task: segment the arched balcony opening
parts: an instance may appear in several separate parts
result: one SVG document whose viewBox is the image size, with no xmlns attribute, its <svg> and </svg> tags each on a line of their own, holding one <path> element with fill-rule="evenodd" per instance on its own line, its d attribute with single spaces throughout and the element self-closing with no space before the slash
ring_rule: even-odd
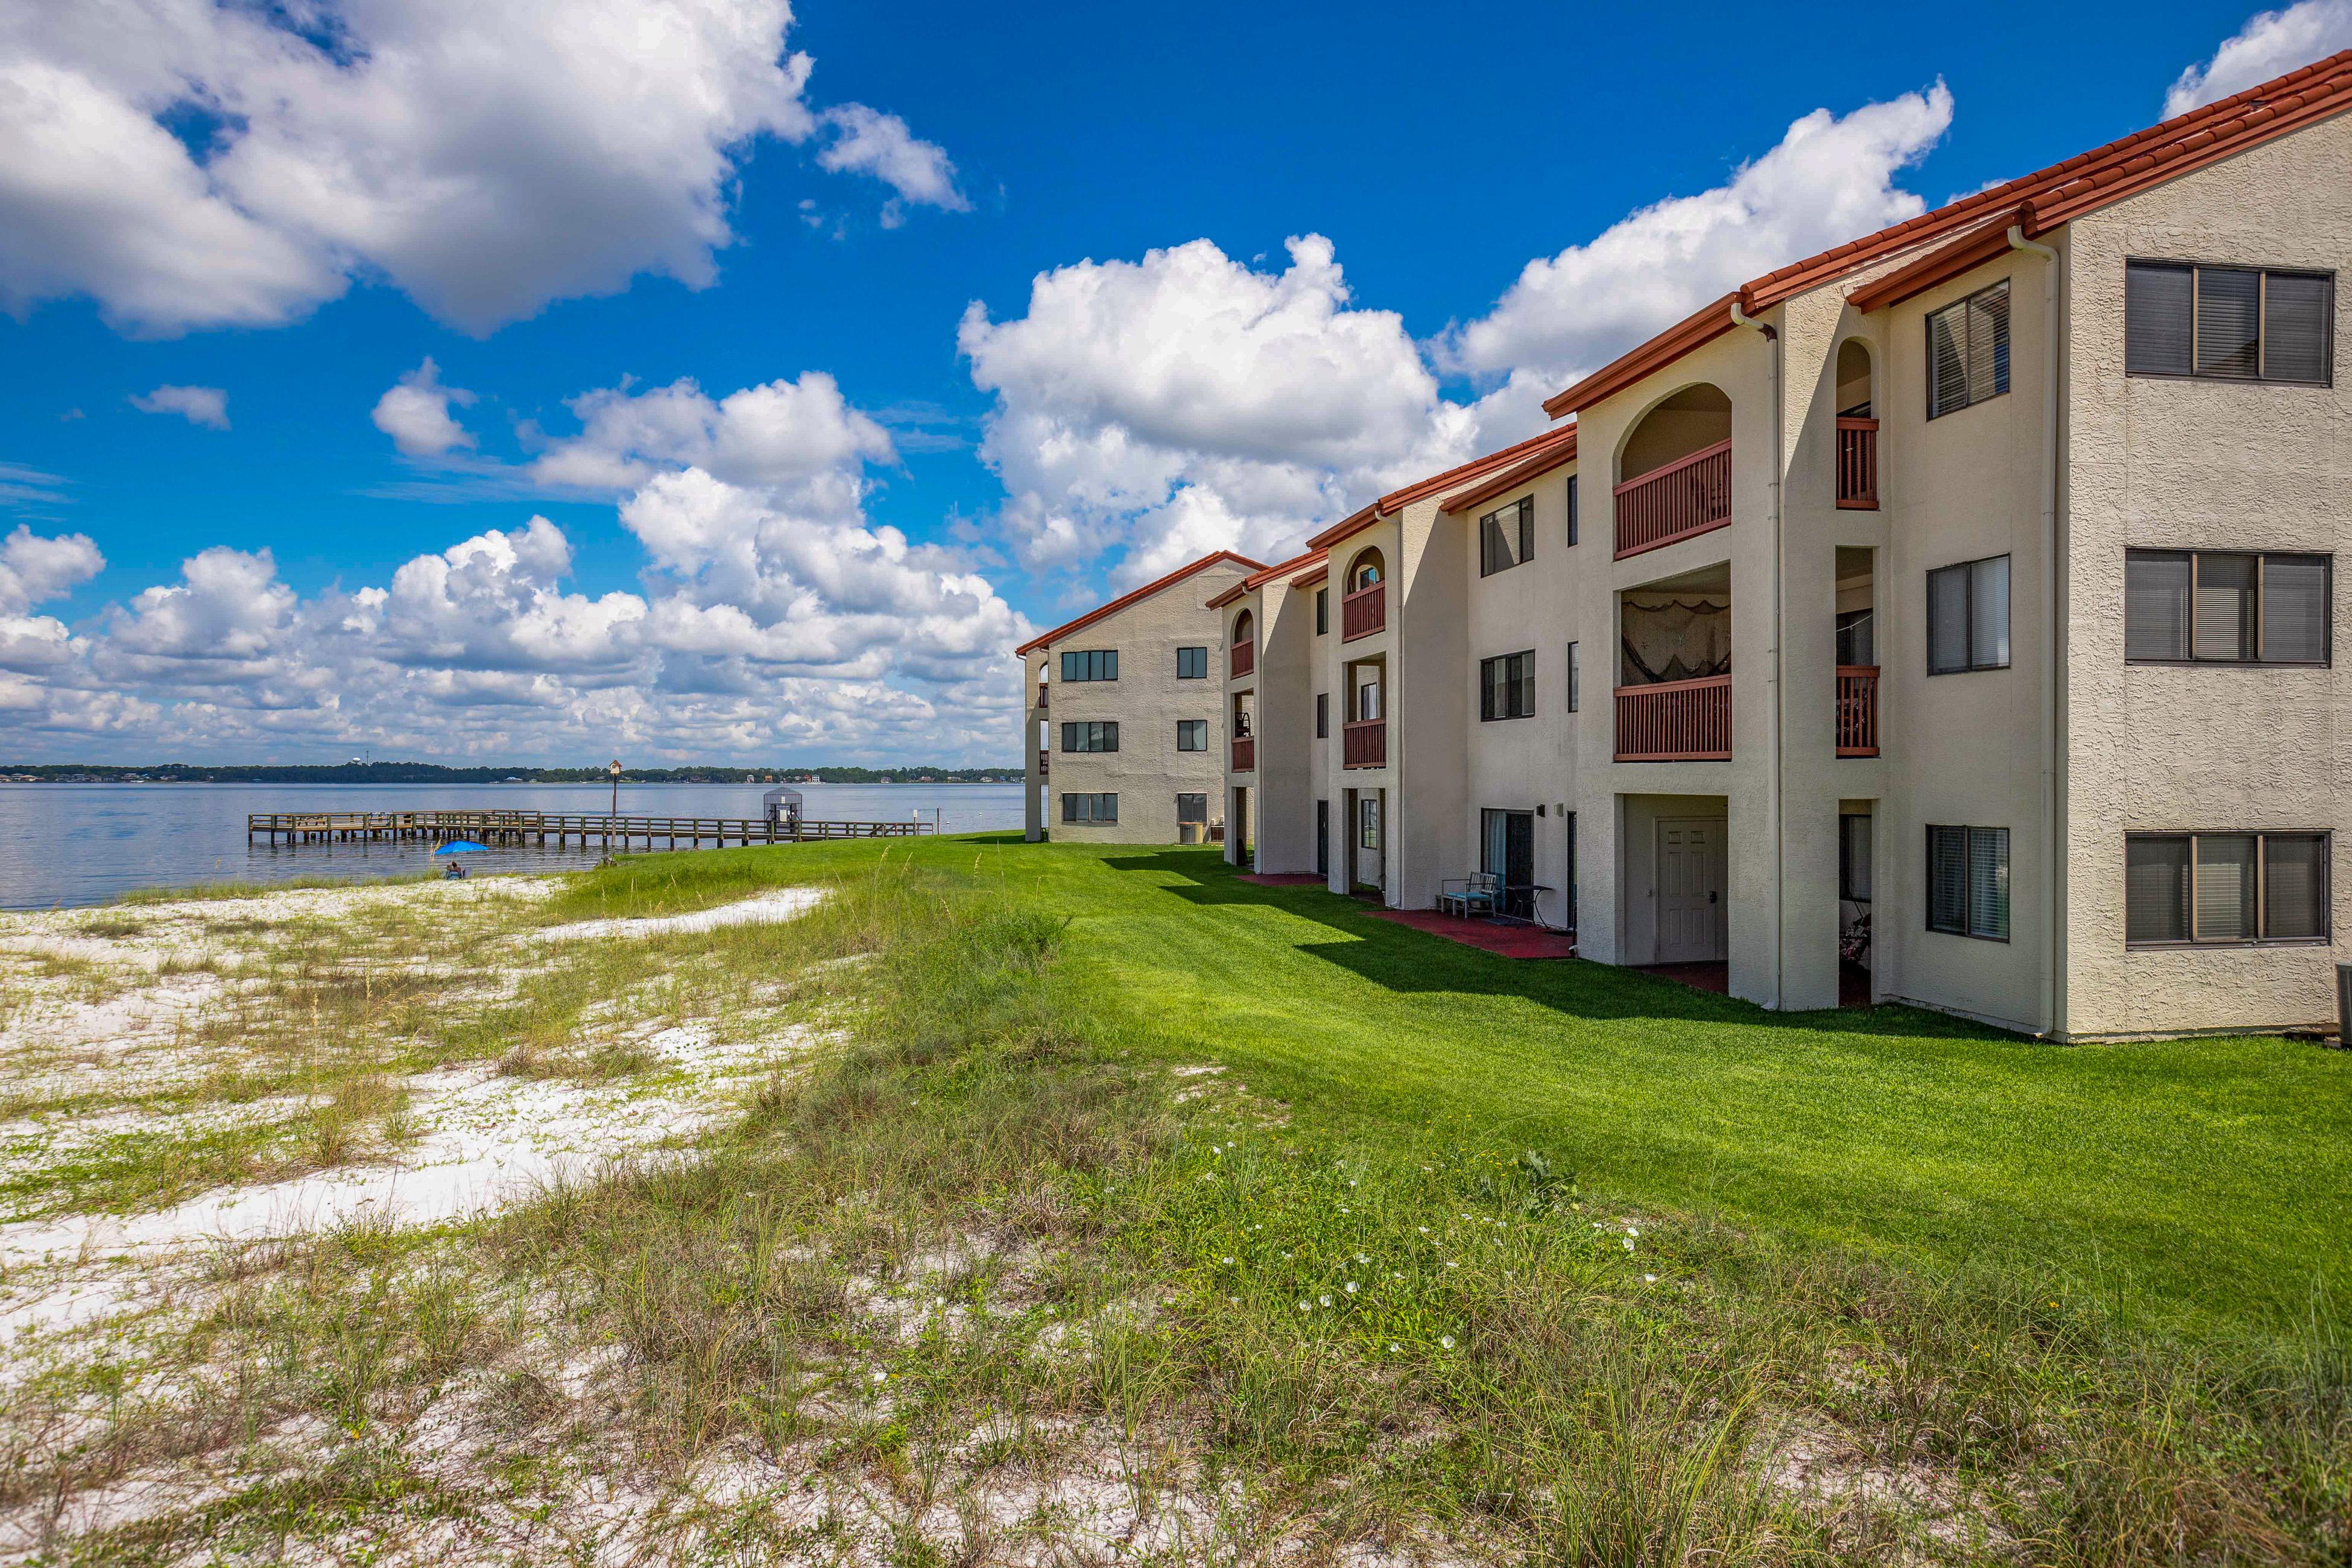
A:
<svg viewBox="0 0 2352 1568">
<path fill-rule="evenodd" d="M 1378 547 L 1368 547 L 1353 557 L 1343 577 L 1342 642 L 1375 634 L 1385 627 L 1385 578 L 1383 559 Z"/>
<path fill-rule="evenodd" d="M 1878 423 L 1875 416 L 1873 364 L 1869 349 L 1861 340 L 1849 339 L 1840 345 L 1836 368 L 1836 503 L 1841 509 L 1874 510 L 1878 507 L 1877 447 Z"/>
<path fill-rule="evenodd" d="M 1727 524 L 1731 519 L 1731 407 L 1728 396 L 1714 384 L 1702 383 L 1682 389 L 1654 406 L 1631 430 L 1618 454 L 1619 482 L 1614 486 L 1616 555 L 1621 558 L 1665 545 Z"/>
<path fill-rule="evenodd" d="M 1255 665 L 1255 626 L 1253 614 L 1244 608 L 1234 617 L 1229 647 L 1229 678 L 1238 678 L 1251 674 Z"/>
</svg>

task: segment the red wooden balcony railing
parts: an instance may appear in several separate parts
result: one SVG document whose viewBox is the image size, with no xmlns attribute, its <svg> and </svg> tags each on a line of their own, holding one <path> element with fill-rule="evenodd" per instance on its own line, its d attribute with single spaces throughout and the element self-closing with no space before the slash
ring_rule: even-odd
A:
<svg viewBox="0 0 2352 1568">
<path fill-rule="evenodd" d="M 1727 760 L 1731 753 L 1730 675 L 1727 674 L 1698 679 L 1616 689 L 1616 761 Z"/>
<path fill-rule="evenodd" d="M 1347 721 L 1343 726 L 1343 768 L 1379 768 L 1387 765 L 1385 720 Z"/>
<path fill-rule="evenodd" d="M 1839 416 L 1836 421 L 1836 505 L 1843 509 L 1874 510 L 1878 507 L 1877 484 L 1877 420 L 1874 418 Z"/>
<path fill-rule="evenodd" d="M 1040 681 L 1037 687 L 1035 706 L 1042 709 L 1049 707 L 1048 695 L 1048 687 L 1045 682 Z"/>
<path fill-rule="evenodd" d="M 1237 679 L 1251 674 L 1255 667 L 1255 642 L 1245 641 L 1233 646 L 1230 650 L 1229 662 L 1229 679 Z"/>
<path fill-rule="evenodd" d="M 1050 751 L 1041 748 L 1038 753 L 1038 762 L 1037 773 L 1042 778 L 1049 775 L 1049 763 Z"/>
<path fill-rule="evenodd" d="M 1876 703 L 1879 671 L 1878 666 L 1838 666 L 1836 671 L 1836 755 L 1843 757 L 1875 756 L 1879 753 Z"/>
<path fill-rule="evenodd" d="M 1235 773 L 1246 773 L 1255 771 L 1255 737 L 1240 736 L 1233 739 L 1231 742 L 1232 759 L 1232 771 Z"/>
<path fill-rule="evenodd" d="M 1614 487 L 1616 519 L 1616 557 L 1622 558 L 1679 541 L 1728 523 L 1731 516 L 1731 443 L 1729 438 Z"/>
<path fill-rule="evenodd" d="M 1342 642 L 1352 640 L 1381 631 L 1385 625 L 1384 598 L 1385 581 L 1378 581 L 1345 595 L 1342 601 Z"/>
</svg>

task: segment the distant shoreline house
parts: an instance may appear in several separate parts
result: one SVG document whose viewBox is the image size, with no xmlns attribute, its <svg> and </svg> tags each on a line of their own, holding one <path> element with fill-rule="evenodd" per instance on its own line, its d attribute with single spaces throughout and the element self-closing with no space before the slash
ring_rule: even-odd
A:
<svg viewBox="0 0 2352 1568">
<path fill-rule="evenodd" d="M 1897 999 L 2058 1038 L 2316 1027 L 2330 1020 L 2344 896 L 2331 875 L 2335 830 L 2352 827 L 2351 679 L 2333 667 L 2336 545 L 2352 535 L 2352 399 L 2335 375 L 2352 233 L 2352 50 L 2258 88 L 1749 281 L 1546 403 L 1559 425 L 1534 439 L 1383 496 L 1279 563 L 1204 584 L 1223 667 L 1227 857 L 1418 910 L 1478 877 L 1507 915 L 1571 931 L 1588 960 L 1709 970 L 1733 994 L 1778 1009 Z"/>
</svg>

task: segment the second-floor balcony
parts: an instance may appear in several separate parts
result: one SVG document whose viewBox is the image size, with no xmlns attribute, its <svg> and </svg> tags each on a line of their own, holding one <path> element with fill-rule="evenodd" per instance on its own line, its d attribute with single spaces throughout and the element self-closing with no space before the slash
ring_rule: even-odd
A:
<svg viewBox="0 0 2352 1568">
<path fill-rule="evenodd" d="M 1037 753 L 1037 775 L 1042 778 L 1048 776 L 1050 764 L 1050 751 L 1042 747 Z"/>
<path fill-rule="evenodd" d="M 1049 694 L 1047 682 L 1040 681 L 1036 687 L 1036 694 L 1035 706 L 1040 709 L 1046 709 L 1049 705 Z"/>
<path fill-rule="evenodd" d="M 1386 725 L 1383 719 L 1348 721 L 1343 726 L 1343 768 L 1380 768 L 1387 766 Z"/>
<path fill-rule="evenodd" d="M 1385 626 L 1385 580 L 1374 582 L 1345 595 L 1342 600 L 1342 642 L 1353 640 L 1382 631 Z"/>
<path fill-rule="evenodd" d="M 1731 676 L 1721 674 L 1696 679 L 1616 688 L 1616 761 L 1728 760 L 1731 754 Z"/>
<path fill-rule="evenodd" d="M 1877 708 L 1878 666 L 1837 666 L 1835 734 L 1836 755 L 1843 757 L 1870 757 L 1879 755 Z"/>
<path fill-rule="evenodd" d="M 1614 487 L 1616 522 L 1615 557 L 1622 558 L 1672 543 L 1727 523 L 1731 516 L 1731 440 L 1727 438 Z"/>
<path fill-rule="evenodd" d="M 1874 510 L 1878 508 L 1877 468 L 1878 422 L 1875 418 L 1840 416 L 1836 420 L 1836 504 L 1840 509 Z"/>
<path fill-rule="evenodd" d="M 1237 773 L 1255 772 L 1255 738 L 1250 736 L 1237 736 L 1231 741 L 1231 771 Z"/>
<path fill-rule="evenodd" d="M 1234 644 L 1230 649 L 1228 679 L 1238 679 L 1252 674 L 1255 668 L 1255 644 L 1249 640 Z"/>
</svg>

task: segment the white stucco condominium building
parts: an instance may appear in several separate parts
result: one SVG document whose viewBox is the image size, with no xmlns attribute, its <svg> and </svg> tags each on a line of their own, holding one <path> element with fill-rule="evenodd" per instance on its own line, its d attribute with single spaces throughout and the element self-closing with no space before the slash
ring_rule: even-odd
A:
<svg viewBox="0 0 2352 1568">
<path fill-rule="evenodd" d="M 1572 931 L 1587 960 L 1710 967 L 1733 994 L 1778 1009 L 1901 999 L 2058 1037 L 2310 1027 L 2330 1020 L 2347 900 L 2332 878 L 2336 830 L 2352 826 L 2352 678 L 2334 668 L 2337 544 L 2352 538 L 2352 399 L 2336 375 L 2352 235 L 2352 51 L 1748 282 L 1549 401 L 1545 435 L 1381 498 L 1270 569 L 1223 556 L 1049 636 L 1053 651 L 1146 646 L 1138 688 L 1059 680 L 1051 716 L 1145 725 L 1143 754 L 1053 755 L 1054 790 L 1119 795 L 1117 826 L 1082 827 L 1063 810 L 1052 831 L 1175 838 L 1169 764 L 1194 759 L 1160 734 L 1198 710 L 1227 732 L 1187 792 L 1215 790 L 1230 856 L 1418 910 L 1473 874 L 1491 874 L 1506 912 Z M 1174 646 L 1207 646 L 1208 689 L 1176 680 Z M 1043 659 L 1033 659 L 1030 736 L 1044 737 Z M 1032 742 L 1031 831 L 1045 801 Z"/>
<path fill-rule="evenodd" d="M 1223 714 L 1228 658 L 1220 638 L 1221 616 L 1203 602 L 1261 568 L 1261 563 L 1219 551 L 1084 615 L 1023 645 L 1024 817 L 1026 838 L 1133 843 L 1204 842 L 1220 814 L 1228 733 Z"/>
</svg>

